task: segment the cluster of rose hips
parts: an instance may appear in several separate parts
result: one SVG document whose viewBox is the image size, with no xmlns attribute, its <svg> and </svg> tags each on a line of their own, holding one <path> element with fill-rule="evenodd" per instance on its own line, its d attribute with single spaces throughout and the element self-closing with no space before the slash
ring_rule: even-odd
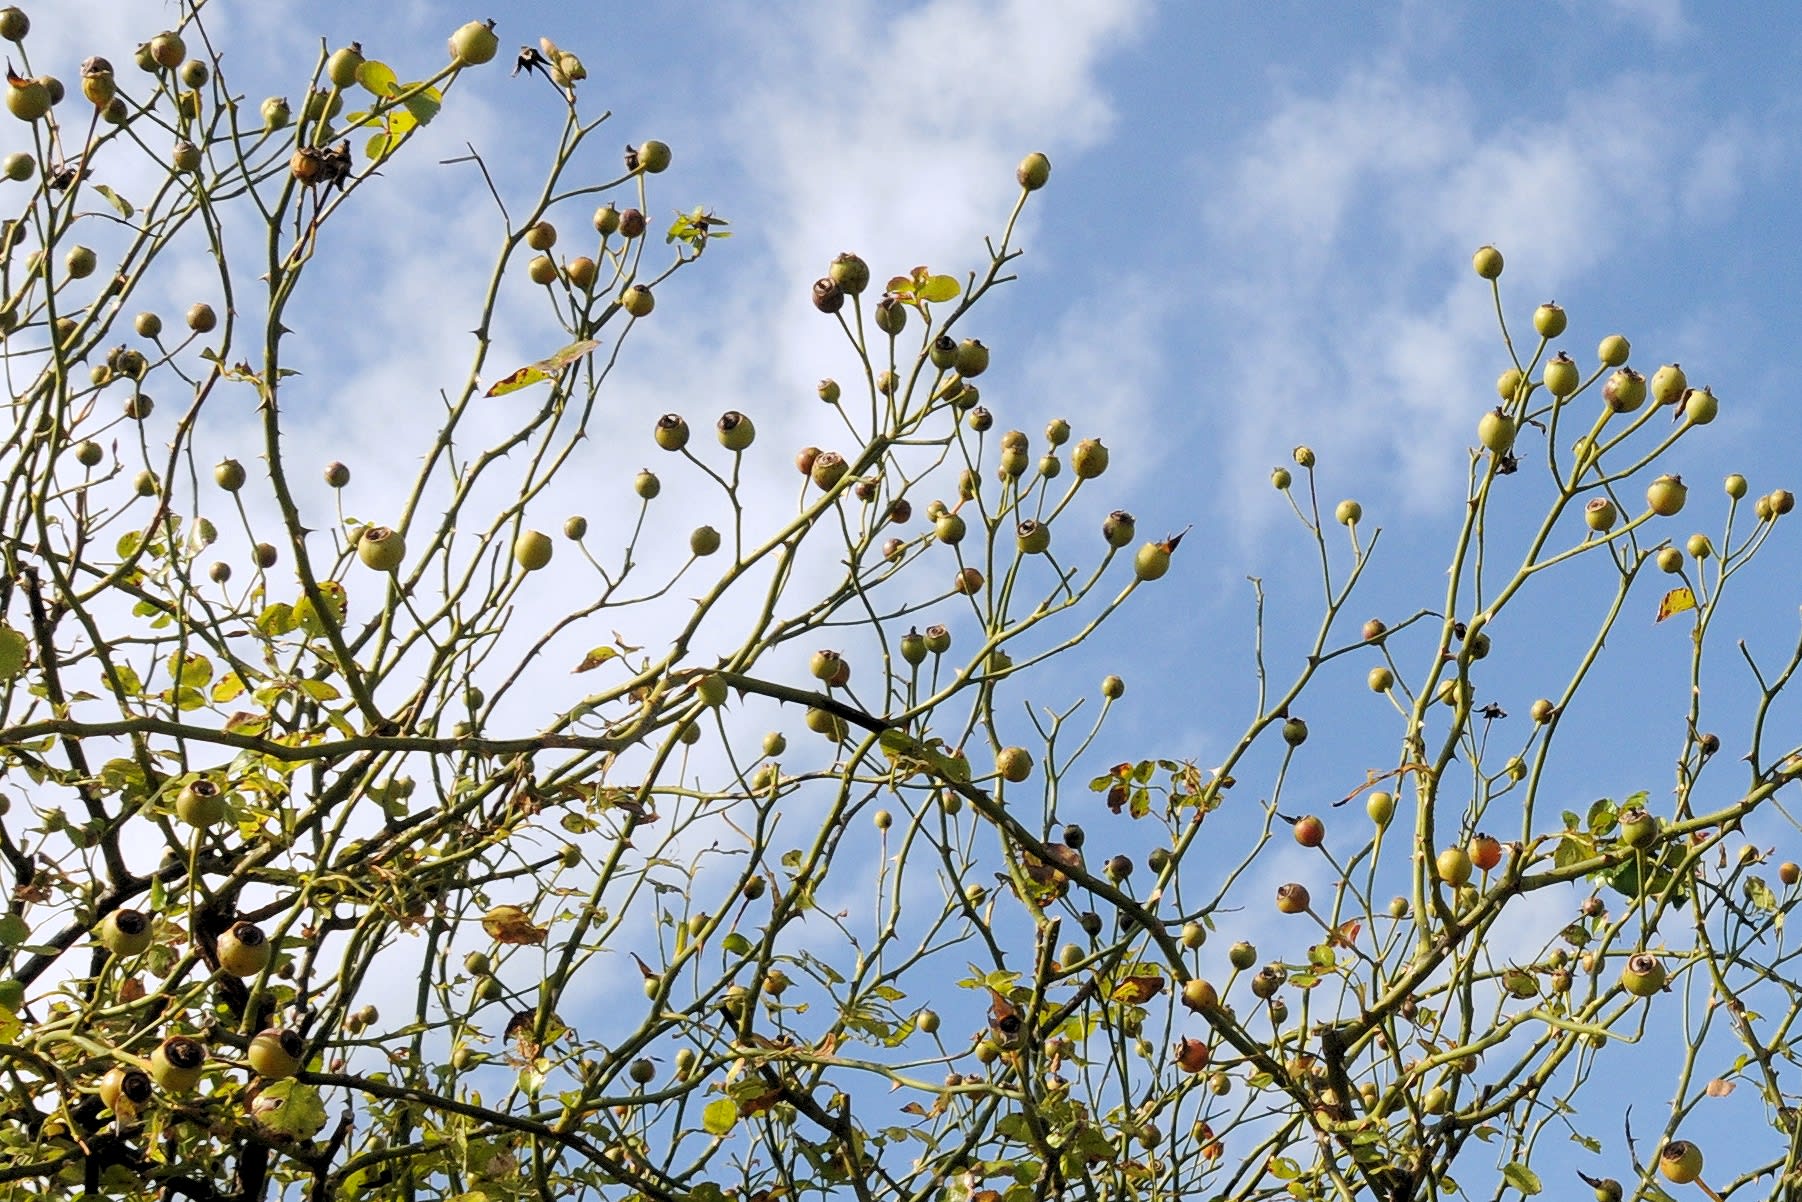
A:
<svg viewBox="0 0 1802 1202">
<path fill-rule="evenodd" d="M 1708 386 L 1692 387 L 1680 363 L 1664 364 L 1648 378 L 1627 364 L 1632 347 L 1625 337 L 1616 333 L 1603 338 L 1596 351 L 1601 370 L 1613 369 L 1602 384 L 1603 417 L 1636 412 L 1649 400 L 1656 407 L 1669 407 L 1686 428 L 1710 424 L 1719 414 L 1719 400 Z M 1529 395 L 1540 386 L 1560 404 L 1585 387 L 1578 364 L 1562 350 L 1546 362 L 1537 385 L 1518 367 L 1510 367 L 1498 377 L 1496 388 L 1502 404 L 1481 417 L 1477 431 L 1479 444 L 1499 459 L 1511 454 Z M 1656 516 L 1672 517 L 1683 509 L 1688 489 L 1679 475 L 1665 474 L 1656 478 L 1646 489 L 1647 509 Z M 1588 528 L 1599 535 L 1611 532 L 1621 517 L 1618 506 L 1611 497 L 1597 497 L 1587 503 L 1583 515 Z M 1714 550 L 1705 535 L 1691 535 L 1683 550 L 1668 546 L 1658 555 L 1658 566 L 1669 573 L 1681 570 L 1685 549 L 1693 559 L 1707 558 Z M 1532 320 L 1534 331 L 1547 342 L 1562 335 L 1569 324 L 1565 309 L 1550 301 L 1536 308 Z M 1759 521 L 1770 521 L 1793 510 L 1795 498 L 1788 490 L 1777 490 L 1756 499 L 1753 510 Z M 1503 270 L 1502 254 L 1490 245 L 1477 250 L 1472 266 L 1483 279 L 1495 281 Z M 1574 448 L 1580 470 L 1592 468 L 1598 452 L 1597 430 L 1579 439 Z M 1726 492 L 1736 502 L 1748 493 L 1745 478 L 1735 473 L 1726 479 Z"/>
<path fill-rule="evenodd" d="M 121 1101 L 140 1108 L 151 1100 L 153 1085 L 173 1094 L 190 1092 L 200 1083 L 208 1052 L 200 1040 L 185 1034 L 173 1034 L 160 1041 L 147 1058 L 117 1065 L 100 1082 L 101 1099 L 117 1114 L 122 1114 Z M 243 1061 L 265 1081 L 292 1077 L 305 1064 L 306 1040 L 293 1028 L 271 1027 L 259 1032 L 248 1041 Z M 220 933 L 215 941 L 218 971 L 235 978 L 255 978 L 264 972 L 272 960 L 272 946 L 263 931 L 250 921 L 239 921 Z M 115 957 L 125 959 L 141 955 L 151 947 L 153 935 L 152 919 L 136 909 L 122 908 L 111 912 L 94 928 L 95 941 Z"/>
<path fill-rule="evenodd" d="M 548 287 L 561 281 L 580 294 L 593 294 L 601 271 L 596 257 L 581 255 L 568 259 L 560 266 L 549 254 L 558 241 L 558 229 L 548 220 L 540 219 L 522 231 L 521 242 L 536 253 L 526 264 L 526 274 L 534 284 Z M 641 210 L 630 207 L 622 210 L 611 202 L 597 208 L 590 222 L 602 241 L 596 253 L 602 261 L 611 256 L 623 266 L 632 243 L 643 236 L 648 225 Z M 626 156 L 629 172 L 651 174 L 666 170 L 672 158 L 668 144 L 651 139 L 636 147 L 627 146 Z M 619 295 L 617 306 L 634 319 L 648 317 L 655 307 L 655 297 L 649 285 L 633 281 Z M 624 246 L 614 249 L 610 244 L 615 234 L 623 239 Z"/>
</svg>

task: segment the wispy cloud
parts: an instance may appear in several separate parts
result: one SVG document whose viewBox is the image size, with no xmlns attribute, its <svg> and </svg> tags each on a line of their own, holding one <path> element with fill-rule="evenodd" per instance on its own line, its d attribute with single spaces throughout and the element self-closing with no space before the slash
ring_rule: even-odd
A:
<svg viewBox="0 0 1802 1202">
<path fill-rule="evenodd" d="M 1200 255 L 1210 268 L 1202 293 L 1217 323 L 1229 375 L 1244 382 L 1247 404 L 1224 411 L 1228 494 L 1244 495 L 1297 440 L 1337 455 L 1344 484 L 1421 508 L 1462 486 L 1457 461 L 1443 450 L 1467 433 L 1490 400 L 1487 385 L 1506 363 L 1487 293 L 1462 268 L 1476 246 L 1494 241 L 1510 256 L 1503 292 L 1516 323 L 1540 300 L 1591 289 L 1627 239 L 1643 239 L 1691 216 L 1684 189 L 1644 186 L 1648 162 L 1668 163 L 1672 180 L 1689 178 L 1691 166 L 1735 161 L 1745 152 L 1742 132 L 1696 119 L 1682 86 L 1650 74 L 1628 73 L 1569 95 L 1556 121 L 1533 123 L 1484 116 L 1459 84 L 1429 82 L 1403 60 L 1391 59 L 1284 98 L 1207 181 L 1213 199 Z M 1574 325 L 1572 352 L 1589 361 L 1588 338 L 1606 333 L 1604 310 Z M 1708 189 L 1714 213 L 1731 206 L 1738 191 L 1729 173 L 1712 172 Z M 1530 281 L 1536 295 L 1522 296 L 1518 279 Z"/>
<path fill-rule="evenodd" d="M 1617 20 L 1643 28 L 1659 41 L 1668 43 L 1677 40 L 1690 30 L 1690 23 L 1685 15 L 1682 0 L 1608 0 L 1608 6 Z"/>
</svg>

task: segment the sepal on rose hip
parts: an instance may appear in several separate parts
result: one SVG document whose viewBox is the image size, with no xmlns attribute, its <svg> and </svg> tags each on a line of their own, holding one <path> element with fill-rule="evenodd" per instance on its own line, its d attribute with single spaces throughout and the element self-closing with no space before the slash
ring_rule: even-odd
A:
<svg viewBox="0 0 1802 1202">
<path fill-rule="evenodd" d="M 150 1059 L 150 1075 L 159 1087 L 170 1093 L 184 1093 L 193 1089 L 200 1082 L 206 1058 L 205 1047 L 196 1040 L 184 1035 L 173 1035 L 164 1039 L 152 1052 Z"/>
<path fill-rule="evenodd" d="M 272 958 L 272 948 L 268 939 L 260 927 L 248 921 L 238 921 L 217 937 L 216 950 L 220 970 L 230 975 L 241 978 L 255 977 L 262 972 Z"/>
<path fill-rule="evenodd" d="M 499 40 L 494 31 L 495 20 L 490 19 L 485 21 L 471 21 L 459 27 L 447 40 L 452 61 L 459 66 L 483 65 L 492 60 L 498 52 Z"/>
<path fill-rule="evenodd" d="M 1647 504 L 1652 511 L 1661 516 L 1673 516 L 1682 510 L 1687 497 L 1687 488 L 1679 475 L 1660 475 L 1647 489 Z"/>
<path fill-rule="evenodd" d="M 842 310 L 845 298 L 844 293 L 840 285 L 829 277 L 823 277 L 815 281 L 811 291 L 812 302 L 818 311 L 829 315 L 836 314 Z"/>
<path fill-rule="evenodd" d="M 1187 531 L 1166 538 L 1160 542 L 1147 542 L 1141 546 L 1134 559 L 1134 570 L 1136 579 L 1143 582 L 1159 580 L 1169 571 L 1172 557 Z"/>
<path fill-rule="evenodd" d="M 1502 455 L 1511 450 L 1517 433 L 1516 423 L 1500 406 L 1485 413 L 1478 423 L 1478 441 L 1487 449 L 1497 455 Z"/>
<path fill-rule="evenodd" d="M 1621 974 L 1621 985 L 1629 993 L 1636 997 L 1645 998 L 1655 995 L 1665 989 L 1667 973 L 1658 957 L 1640 951 L 1629 957 Z"/>
<path fill-rule="evenodd" d="M 296 1031 L 286 1028 L 268 1028 L 261 1031 L 251 1040 L 247 1053 L 247 1059 L 252 1069 L 265 1080 L 278 1080 L 292 1077 L 302 1066 L 306 1046 L 304 1038 Z"/>
<path fill-rule="evenodd" d="M 1561 351 L 1547 362 L 1542 373 L 1542 381 L 1547 390 L 1554 396 L 1561 399 L 1570 396 L 1576 391 L 1581 379 L 1581 374 L 1575 362 L 1567 353 Z"/>
<path fill-rule="evenodd" d="M 1566 312 L 1554 302 L 1547 302 L 1536 309 L 1533 315 L 1533 325 L 1536 332 L 1544 339 L 1556 338 L 1564 332 L 1568 320 Z"/>
<path fill-rule="evenodd" d="M 1033 152 L 1024 157 L 1016 169 L 1016 180 L 1025 191 L 1031 192 L 1043 188 L 1048 182 L 1051 171 L 1051 164 L 1047 156 L 1040 152 Z"/>
<path fill-rule="evenodd" d="M 1661 1149 L 1658 1161 L 1659 1170 L 1667 1179 L 1678 1184 L 1687 1184 L 1698 1181 L 1703 1165 L 1703 1156 L 1698 1146 L 1688 1140 L 1672 1140 Z"/>
<path fill-rule="evenodd" d="M 750 417 L 740 411 L 732 410 L 722 415 L 716 424 L 716 429 L 719 442 L 727 449 L 736 452 L 742 452 L 751 446 L 755 438 L 755 427 Z"/>
<path fill-rule="evenodd" d="M 96 940 L 115 956 L 130 956 L 140 954 L 148 948 L 152 940 L 152 925 L 148 916 L 133 908 L 121 908 L 110 913 L 97 925 Z"/>
<path fill-rule="evenodd" d="M 1676 404 L 1681 401 L 1688 389 L 1687 377 L 1680 364 L 1672 363 L 1660 367 L 1651 377 L 1649 389 L 1652 400 L 1658 405 Z"/>
<path fill-rule="evenodd" d="M 1644 402 L 1648 394 L 1645 376 L 1629 367 L 1621 367 L 1611 374 L 1603 385 L 1603 397 L 1610 410 L 1617 413 L 1628 413 L 1637 410 Z"/>
<path fill-rule="evenodd" d="M 363 529 L 358 539 L 357 547 L 358 557 L 367 567 L 380 572 L 390 573 L 396 571 L 404 561 L 406 549 L 404 538 L 399 532 L 384 526 L 371 526 Z"/>
<path fill-rule="evenodd" d="M 154 1094 L 154 1085 L 149 1075 L 142 1070 L 122 1065 L 114 1065 L 102 1078 L 98 1086 L 99 1097 L 105 1106 L 123 1121 L 134 1115 L 136 1110 L 149 1102 Z"/>
<path fill-rule="evenodd" d="M 871 276 L 869 267 L 862 258 L 851 252 L 842 252 L 834 258 L 828 269 L 828 277 L 836 283 L 846 295 L 857 296 L 867 289 Z"/>
</svg>

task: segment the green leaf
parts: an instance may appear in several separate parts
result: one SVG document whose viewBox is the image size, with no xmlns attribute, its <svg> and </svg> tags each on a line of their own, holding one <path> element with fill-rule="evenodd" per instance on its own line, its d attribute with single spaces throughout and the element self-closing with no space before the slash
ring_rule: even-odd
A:
<svg viewBox="0 0 1802 1202">
<path fill-rule="evenodd" d="M 143 771 L 135 760 L 116 758 L 105 762 L 100 771 L 101 784 L 108 792 L 121 792 L 134 799 L 143 795 L 148 783 Z"/>
<path fill-rule="evenodd" d="M 940 274 L 928 277 L 915 293 L 918 299 L 930 302 L 939 302 L 952 299 L 959 295 L 961 288 L 955 277 Z"/>
<path fill-rule="evenodd" d="M 1778 907 L 1778 899 L 1762 878 L 1758 876 L 1749 876 L 1744 883 L 1744 892 L 1749 903 L 1758 909 L 1770 913 L 1775 912 Z"/>
<path fill-rule="evenodd" d="M 29 661 L 29 649 L 25 635 L 8 625 L 0 624 L 0 682 L 11 681 L 22 675 Z"/>
<path fill-rule="evenodd" d="M 738 931 L 732 931 L 725 936 L 722 942 L 722 948 L 726 953 L 736 956 L 746 956 L 752 949 L 752 945 L 749 939 Z"/>
<path fill-rule="evenodd" d="M 366 142 L 363 149 L 366 158 L 373 161 L 382 159 L 389 151 L 389 136 L 386 132 L 378 131 L 370 136 Z"/>
<path fill-rule="evenodd" d="M 135 211 L 131 203 L 104 184 L 94 184 L 93 189 L 105 198 L 114 209 L 119 212 L 122 217 L 128 219 L 132 217 Z"/>
<path fill-rule="evenodd" d="M 718 1137 L 724 1136 L 731 1132 L 738 1120 L 738 1104 L 729 1098 L 719 1098 L 709 1103 L 704 1109 L 702 1119 L 703 1128 L 708 1134 Z"/>
<path fill-rule="evenodd" d="M 931 752 L 932 760 L 938 774 L 944 779 L 959 784 L 968 784 L 971 778 L 968 759 Z"/>
<path fill-rule="evenodd" d="M 267 1129 L 299 1139 L 309 1139 L 323 1128 L 327 1121 L 326 1109 L 316 1088 L 291 1079 L 265 1083 L 258 1097 L 265 1104 L 272 1099 L 278 1104 L 272 1111 L 259 1106 L 257 1114 L 258 1122 Z"/>
<path fill-rule="evenodd" d="M 1594 843 L 1588 836 L 1567 832 L 1561 839 L 1554 853 L 1554 866 L 1562 869 L 1587 858 L 1594 854 Z"/>
<path fill-rule="evenodd" d="M 887 758 L 893 763 L 898 763 L 903 760 L 917 761 L 924 756 L 925 750 L 919 740 L 901 730 L 891 729 L 882 732 L 879 737 L 879 746 Z"/>
<path fill-rule="evenodd" d="M 1001 1137 L 1018 1141 L 1024 1141 L 1032 1137 L 1032 1128 L 1022 1113 L 1011 1112 L 998 1119 L 995 1125 L 995 1132 Z"/>
<path fill-rule="evenodd" d="M 10 948 L 18 947 L 28 939 L 30 934 L 30 927 L 21 916 L 15 913 L 0 914 L 0 944 Z"/>
<path fill-rule="evenodd" d="M 397 76 L 386 64 L 376 60 L 364 60 L 357 69 L 357 83 L 366 90 L 381 99 L 386 99 L 395 94 L 398 81 Z"/>
<path fill-rule="evenodd" d="M 1613 868 L 1595 873 L 1596 878 L 1627 897 L 1636 900 L 1647 896 L 1666 897 L 1680 905 L 1687 901 L 1688 892 L 1673 870 L 1684 854 L 1678 848 L 1667 848 L 1655 863 L 1647 865 L 1643 854 L 1636 855 Z"/>
<path fill-rule="evenodd" d="M 1525 1164 L 1514 1161 L 1503 1168 L 1503 1176 L 1507 1184 L 1520 1191 L 1524 1196 L 1531 1197 L 1541 1192 L 1542 1185 L 1538 1176 Z"/>
<path fill-rule="evenodd" d="M 414 123 L 420 126 L 428 124 L 442 109 L 442 94 L 435 88 L 427 87 L 404 97 L 402 101 L 406 114 L 411 118 L 408 128 Z M 396 114 L 396 132 L 401 132 L 399 125 L 400 114 Z M 412 89 L 418 85 L 409 84 L 407 89 Z"/>
</svg>

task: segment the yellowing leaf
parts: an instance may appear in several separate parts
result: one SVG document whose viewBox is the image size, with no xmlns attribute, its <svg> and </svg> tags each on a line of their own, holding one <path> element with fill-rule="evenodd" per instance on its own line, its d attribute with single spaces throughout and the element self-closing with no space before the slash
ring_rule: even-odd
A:
<svg viewBox="0 0 1802 1202">
<path fill-rule="evenodd" d="M 1164 980 L 1161 976 L 1148 975 L 1128 977 L 1113 989 L 1110 995 L 1112 1001 L 1131 1006 L 1142 1005 L 1160 992 L 1164 985 Z"/>
<path fill-rule="evenodd" d="M 213 670 L 210 660 L 205 656 L 196 652 L 185 653 L 178 651 L 170 654 L 167 663 L 168 671 L 178 684 L 186 688 L 203 688 L 212 681 Z"/>
<path fill-rule="evenodd" d="M 29 660 L 28 644 L 25 635 L 9 626 L 0 625 L 0 681 L 10 681 L 22 675 Z"/>
<path fill-rule="evenodd" d="M 1037 903 L 1043 905 L 1061 898 L 1067 892 L 1069 880 L 1066 872 L 1081 867 L 1082 859 L 1079 851 L 1061 844 L 1048 844 L 1046 849 L 1051 861 L 1042 860 L 1029 850 L 1022 851 L 1022 869 Z"/>
<path fill-rule="evenodd" d="M 552 379 L 566 367 L 600 346 L 598 340 L 584 339 L 569 345 L 546 358 L 518 369 L 492 385 L 484 395 L 488 397 L 503 395 Z"/>
<path fill-rule="evenodd" d="M 739 1116 L 739 1105 L 730 1098 L 720 1098 L 711 1102 L 704 1108 L 702 1119 L 703 1127 L 710 1135 L 723 1136 L 729 1133 L 736 1124 Z"/>
<path fill-rule="evenodd" d="M 614 648 L 603 645 L 591 649 L 584 657 L 580 664 L 571 671 L 574 673 L 582 673 L 590 671 L 618 656 L 618 652 Z"/>
<path fill-rule="evenodd" d="M 396 74 L 384 63 L 373 60 L 367 60 L 359 64 L 356 73 L 357 83 L 378 98 L 385 99 L 394 94 L 398 81 Z"/>
<path fill-rule="evenodd" d="M 235 712 L 229 717 L 224 729 L 229 733 L 252 736 L 260 736 L 267 731 L 270 721 L 267 715 L 247 712 Z"/>
<path fill-rule="evenodd" d="M 482 919 L 483 928 L 491 938 L 504 945 L 535 945 L 543 943 L 547 935 L 546 929 L 538 927 L 533 923 L 529 914 L 517 905 L 502 905 L 490 909 Z"/>
<path fill-rule="evenodd" d="M 1696 608 L 1697 602 L 1692 590 L 1687 587 L 1679 587 L 1668 592 L 1661 600 L 1656 619 L 1658 623 L 1678 613 Z"/>
<path fill-rule="evenodd" d="M 321 597 L 334 615 L 336 624 L 342 624 L 348 614 L 348 598 L 344 585 L 332 580 L 320 580 L 317 586 Z M 326 628 L 310 599 L 303 595 L 294 604 L 292 612 L 296 624 L 308 634 L 316 637 L 324 635 Z"/>
</svg>

